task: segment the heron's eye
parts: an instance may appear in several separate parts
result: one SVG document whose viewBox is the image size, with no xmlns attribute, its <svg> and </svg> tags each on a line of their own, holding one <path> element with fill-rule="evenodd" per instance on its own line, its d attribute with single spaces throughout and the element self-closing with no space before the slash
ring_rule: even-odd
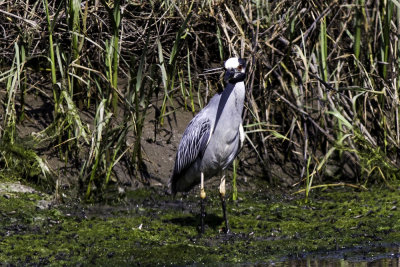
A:
<svg viewBox="0 0 400 267">
<path fill-rule="evenodd" d="M 242 65 L 239 65 L 237 68 L 238 71 L 242 71 L 243 68 Z"/>
</svg>

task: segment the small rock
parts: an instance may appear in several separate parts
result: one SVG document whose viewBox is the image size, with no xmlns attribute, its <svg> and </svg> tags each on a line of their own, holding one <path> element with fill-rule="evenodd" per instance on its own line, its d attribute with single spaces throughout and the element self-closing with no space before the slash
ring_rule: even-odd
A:
<svg viewBox="0 0 400 267">
<path fill-rule="evenodd" d="M 125 193 L 125 189 L 122 187 L 118 186 L 118 193 L 121 195 Z"/>
<path fill-rule="evenodd" d="M 36 208 L 41 210 L 48 209 L 50 208 L 51 202 L 52 201 L 43 200 L 39 200 L 36 205 Z"/>
<path fill-rule="evenodd" d="M 12 197 L 10 195 L 6 194 L 4 194 L 3 197 L 7 199 L 10 199 Z"/>
</svg>

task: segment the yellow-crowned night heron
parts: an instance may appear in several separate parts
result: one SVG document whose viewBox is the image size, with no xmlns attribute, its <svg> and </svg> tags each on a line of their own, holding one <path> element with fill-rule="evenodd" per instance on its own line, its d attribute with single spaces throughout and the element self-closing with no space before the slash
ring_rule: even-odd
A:
<svg viewBox="0 0 400 267">
<path fill-rule="evenodd" d="M 221 174 L 221 182 L 219 187 L 224 219 L 226 228 L 225 231 L 229 233 L 229 226 L 226 214 L 225 195 L 225 175 L 222 175 L 222 171 L 228 167 L 237 155 L 244 141 L 244 133 L 242 125 L 242 114 L 245 96 L 245 83 L 244 85 L 246 61 L 240 58 L 229 58 L 224 65 L 226 71 L 224 79 L 227 84 L 223 92 L 219 93 L 212 97 L 207 106 L 202 109 L 190 122 L 185 130 L 178 148 L 173 174 L 169 182 L 170 192 L 175 195 L 178 192 L 187 192 L 200 182 L 201 212 L 201 232 L 204 233 L 204 220 L 205 216 L 204 201 L 206 194 L 204 188 L 204 181 L 209 179 L 218 174 Z"/>
</svg>

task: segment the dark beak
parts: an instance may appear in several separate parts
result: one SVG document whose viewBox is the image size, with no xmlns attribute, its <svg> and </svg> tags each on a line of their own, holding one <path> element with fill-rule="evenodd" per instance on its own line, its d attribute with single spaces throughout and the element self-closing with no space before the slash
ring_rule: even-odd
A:
<svg viewBox="0 0 400 267">
<path fill-rule="evenodd" d="M 229 82 L 230 79 L 234 77 L 235 71 L 232 69 L 227 69 L 225 73 L 224 80 L 225 82 Z"/>
</svg>

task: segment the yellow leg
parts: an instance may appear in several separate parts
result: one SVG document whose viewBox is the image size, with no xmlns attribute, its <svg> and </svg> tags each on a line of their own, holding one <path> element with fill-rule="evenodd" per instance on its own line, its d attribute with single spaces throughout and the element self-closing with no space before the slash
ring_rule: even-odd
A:
<svg viewBox="0 0 400 267">
<path fill-rule="evenodd" d="M 205 203 L 206 194 L 204 188 L 204 175 L 202 171 L 201 173 L 201 182 L 200 187 L 201 209 L 201 234 L 204 234 L 204 223 L 206 214 L 205 213 Z"/>
<path fill-rule="evenodd" d="M 225 185 L 225 176 L 224 174 L 221 178 L 220 187 L 219 185 L 220 195 L 224 197 L 225 197 L 226 192 Z"/>
<path fill-rule="evenodd" d="M 200 195 L 201 199 L 205 199 L 206 198 L 206 194 L 204 188 L 204 174 L 205 173 L 201 172 L 201 180 L 200 191 Z"/>
</svg>

